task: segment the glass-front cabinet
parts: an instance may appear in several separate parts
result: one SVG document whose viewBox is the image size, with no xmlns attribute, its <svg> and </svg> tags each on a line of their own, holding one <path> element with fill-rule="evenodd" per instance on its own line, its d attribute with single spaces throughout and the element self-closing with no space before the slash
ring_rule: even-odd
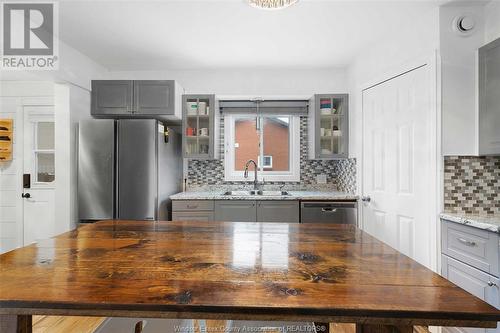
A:
<svg viewBox="0 0 500 333">
<path fill-rule="evenodd" d="M 216 102 L 215 95 L 183 95 L 183 155 L 185 158 L 206 159 L 214 159 L 218 158 L 219 111 Z"/>
<path fill-rule="evenodd" d="M 309 159 L 335 159 L 348 158 L 348 94 L 318 94 L 311 99 L 309 109 Z"/>
</svg>

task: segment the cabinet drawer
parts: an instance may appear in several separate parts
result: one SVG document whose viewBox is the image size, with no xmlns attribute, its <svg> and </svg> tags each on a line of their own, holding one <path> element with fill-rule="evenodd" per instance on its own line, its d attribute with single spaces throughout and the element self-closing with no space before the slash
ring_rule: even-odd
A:
<svg viewBox="0 0 500 333">
<path fill-rule="evenodd" d="M 499 279 L 496 277 L 481 271 L 445 255 L 442 255 L 442 275 L 447 279 L 458 286 L 493 306 L 499 309 Z"/>
<path fill-rule="evenodd" d="M 442 227 L 442 252 L 451 257 L 459 260 L 483 271 L 498 277 L 499 275 L 499 250 L 498 235 L 492 232 L 487 231 L 443 220 Z"/>
<path fill-rule="evenodd" d="M 211 211 L 194 211 L 176 212 L 174 211 L 172 215 L 172 220 L 175 221 L 213 221 L 214 219 L 214 213 Z"/>
<path fill-rule="evenodd" d="M 174 200 L 172 203 L 172 209 L 174 212 L 179 211 L 213 211 L 214 209 L 214 201 L 210 200 Z"/>
<path fill-rule="evenodd" d="M 300 223 L 299 202 L 297 201 L 257 201 L 257 222 L 277 222 L 296 223 Z"/>
</svg>

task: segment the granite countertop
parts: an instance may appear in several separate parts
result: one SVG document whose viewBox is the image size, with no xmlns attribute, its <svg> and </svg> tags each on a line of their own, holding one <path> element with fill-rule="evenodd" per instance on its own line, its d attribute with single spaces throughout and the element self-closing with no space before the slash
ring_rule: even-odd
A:
<svg viewBox="0 0 500 333">
<path fill-rule="evenodd" d="M 480 229 L 485 230 L 491 231 L 496 233 L 500 233 L 500 215 L 494 215 L 490 217 L 479 216 L 475 215 L 469 215 L 457 213 L 441 213 L 440 217 L 448 221 L 470 226 Z"/>
<path fill-rule="evenodd" d="M 289 195 L 282 196 L 258 195 L 246 196 L 224 195 L 224 191 L 193 191 L 181 192 L 170 196 L 170 199 L 175 200 L 358 200 L 358 195 L 343 192 L 333 191 L 288 191 Z"/>
</svg>

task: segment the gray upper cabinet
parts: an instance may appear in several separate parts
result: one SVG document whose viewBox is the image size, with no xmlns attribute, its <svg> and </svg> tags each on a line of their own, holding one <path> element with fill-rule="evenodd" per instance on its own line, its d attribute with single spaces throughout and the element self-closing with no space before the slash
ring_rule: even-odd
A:
<svg viewBox="0 0 500 333">
<path fill-rule="evenodd" d="M 215 221 L 253 222 L 255 222 L 257 213 L 256 206 L 256 202 L 247 200 L 219 200 L 215 202 Z"/>
<path fill-rule="evenodd" d="M 178 123 L 182 117 L 182 98 L 183 90 L 176 81 L 170 80 L 145 80 L 141 81 L 123 80 L 94 80 L 92 83 L 92 101 L 91 114 L 96 117 L 105 118 L 153 118 L 161 120 L 172 121 Z"/>
<path fill-rule="evenodd" d="M 479 100 L 478 117 L 477 141 L 478 146 L 477 150 L 479 155 L 500 155 L 500 131 L 498 130 L 500 126 L 500 94 L 498 94 L 500 87 L 500 37 L 494 41 L 480 48 L 478 53 L 479 63 L 478 77 L 479 85 Z"/>
<path fill-rule="evenodd" d="M 156 81 L 151 80 L 147 81 L 134 81 L 134 112 L 151 115 L 161 115 L 174 114 L 174 81 Z"/>
<path fill-rule="evenodd" d="M 183 114 L 182 118 L 183 128 L 183 155 L 185 158 L 206 159 L 215 159 L 219 158 L 220 148 L 219 134 L 220 130 L 219 125 L 220 113 L 215 95 L 183 95 Z"/>
<path fill-rule="evenodd" d="M 299 202 L 297 201 L 257 201 L 257 222 L 277 222 L 296 223 L 300 223 Z"/>
<path fill-rule="evenodd" d="M 91 114 L 96 116 L 117 115 L 130 115 L 132 111 L 133 95 L 133 81 L 123 80 L 106 80 L 104 81 L 92 81 L 92 99 Z"/>
<path fill-rule="evenodd" d="M 317 94 L 310 100 L 309 111 L 309 127 L 308 131 L 309 143 L 309 159 L 339 159 L 348 158 L 348 154 L 349 144 L 348 140 L 349 122 L 349 107 L 348 94 Z"/>
</svg>

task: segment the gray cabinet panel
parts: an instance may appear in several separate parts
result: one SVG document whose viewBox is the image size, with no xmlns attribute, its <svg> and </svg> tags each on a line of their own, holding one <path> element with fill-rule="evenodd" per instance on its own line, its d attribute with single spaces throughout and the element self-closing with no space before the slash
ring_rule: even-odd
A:
<svg viewBox="0 0 500 333">
<path fill-rule="evenodd" d="M 459 261 L 442 254 L 442 275 L 453 283 L 486 302 L 497 308 L 499 307 L 499 279 L 467 265 Z M 500 332 L 500 328 L 494 329 L 468 328 L 448 328 L 447 333 L 496 333 Z"/>
<path fill-rule="evenodd" d="M 468 264 L 492 275 L 499 276 L 499 244 L 498 235 L 495 233 L 459 224 L 453 222 L 443 221 L 442 238 L 442 250 L 445 254 Z"/>
<path fill-rule="evenodd" d="M 296 223 L 300 223 L 299 202 L 297 201 L 257 201 L 257 222 L 277 222 Z"/>
<path fill-rule="evenodd" d="M 479 127 L 477 130 L 479 148 L 478 146 L 479 155 L 500 155 L 500 135 L 499 131 L 500 123 L 500 96 L 498 92 L 500 89 L 500 37 L 494 41 L 480 48 L 479 53 L 478 79 L 479 85 L 479 110 L 478 115 Z"/>
<path fill-rule="evenodd" d="M 175 82 L 171 80 L 155 81 L 157 80 L 148 80 L 146 81 L 134 81 L 134 112 L 146 115 L 165 115 L 174 114 L 175 110 L 174 100 L 175 96 L 174 90 L 175 88 Z"/>
<path fill-rule="evenodd" d="M 214 219 L 214 215 L 213 211 L 174 211 L 173 213 L 172 220 L 175 221 L 213 221 Z"/>
<path fill-rule="evenodd" d="M 215 202 L 215 221 L 251 222 L 255 222 L 257 213 L 256 206 L 256 202 L 247 200 L 219 200 Z"/>
<path fill-rule="evenodd" d="M 91 115 L 127 115 L 132 111 L 133 93 L 133 81 L 127 80 L 101 80 L 97 81 L 92 81 L 92 98 Z"/>
<path fill-rule="evenodd" d="M 214 201 L 212 200 L 174 200 L 172 203 L 174 212 L 175 211 L 213 211 L 214 209 Z"/>
<path fill-rule="evenodd" d="M 486 302 L 495 307 L 499 308 L 499 278 L 492 276 L 452 258 L 442 254 L 442 275 L 458 286 Z"/>
</svg>

